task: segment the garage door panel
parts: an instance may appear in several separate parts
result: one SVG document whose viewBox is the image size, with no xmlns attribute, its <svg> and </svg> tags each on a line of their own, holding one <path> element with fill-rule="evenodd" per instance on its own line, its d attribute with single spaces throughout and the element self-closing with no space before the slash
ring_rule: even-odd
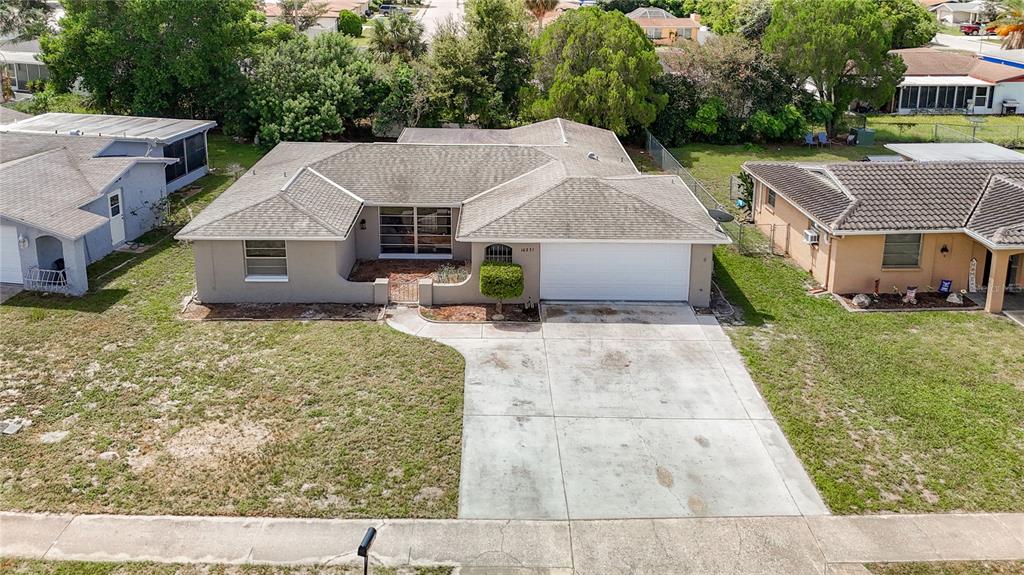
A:
<svg viewBox="0 0 1024 575">
<path fill-rule="evenodd" d="M 7 225 L 0 225 L 0 282 L 9 283 L 22 284 L 23 282 L 17 229 L 13 226 Z"/>
<path fill-rule="evenodd" d="M 685 301 L 688 296 L 690 248 L 689 244 L 623 244 L 601 243 L 553 243 L 541 245 L 541 298 L 549 300 L 626 300 L 649 301 Z"/>
</svg>

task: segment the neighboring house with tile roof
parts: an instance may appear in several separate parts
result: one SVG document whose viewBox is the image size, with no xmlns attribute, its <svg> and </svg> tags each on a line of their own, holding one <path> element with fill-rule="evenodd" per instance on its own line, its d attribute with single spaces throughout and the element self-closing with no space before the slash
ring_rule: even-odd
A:
<svg viewBox="0 0 1024 575">
<path fill-rule="evenodd" d="M 903 114 L 929 112 L 980 114 L 1024 114 L 1024 68 L 1017 67 L 982 59 L 977 56 L 956 52 L 924 47 L 896 50 L 891 53 L 898 54 L 908 67 L 887 110 Z"/>
<path fill-rule="evenodd" d="M 170 191 L 206 173 L 206 130 L 216 124 L 202 121 L 71 114 L 43 114 L 0 125 L 0 281 L 30 289 L 80 295 L 88 289 L 86 266 L 158 225 L 166 211 L 165 199 Z"/>
<path fill-rule="evenodd" d="M 524 295 L 511 303 L 537 302 L 543 299 L 688 301 L 695 305 L 708 305 L 713 245 L 731 241 L 677 176 L 641 176 L 612 132 L 564 120 L 556 119 L 508 130 L 406 129 L 396 143 L 281 143 L 189 223 L 176 236 L 193 244 L 198 299 L 207 302 L 320 302 L 375 303 L 388 295 L 374 284 L 347 280 L 356 261 L 384 259 L 427 259 L 467 261 L 470 277 L 461 284 L 420 287 L 420 303 L 431 304 L 487 302 L 478 290 L 480 265 L 489 258 L 521 264 L 526 279 Z"/>
<path fill-rule="evenodd" d="M 953 25 L 966 24 L 983 24 L 988 22 L 988 13 L 991 8 L 989 4 L 998 5 L 988 0 L 974 0 L 968 1 L 948 0 L 931 6 L 927 9 L 934 13 L 940 22 Z"/>
<path fill-rule="evenodd" d="M 943 280 L 951 280 L 953 290 L 986 291 L 985 309 L 996 313 L 1002 309 L 1004 291 L 1022 289 L 1024 275 L 1024 162 L 935 161 L 850 162 L 822 165 L 807 165 L 777 162 L 746 162 L 742 169 L 754 179 L 754 222 L 768 231 L 774 245 L 808 270 L 823 287 L 835 293 L 871 293 L 877 281 L 879 291 L 904 290 L 909 286 L 935 291 Z"/>
<path fill-rule="evenodd" d="M 661 8 L 647 7 L 640 7 L 625 15 L 643 29 L 648 38 L 656 45 L 671 45 L 680 39 L 697 41 L 700 27 L 699 15 L 693 14 L 688 18 L 679 18 Z"/>
</svg>

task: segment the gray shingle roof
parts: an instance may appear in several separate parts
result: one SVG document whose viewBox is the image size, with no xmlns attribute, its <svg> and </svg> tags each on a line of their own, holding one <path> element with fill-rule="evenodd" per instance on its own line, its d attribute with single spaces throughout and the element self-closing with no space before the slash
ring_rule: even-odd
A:
<svg viewBox="0 0 1024 575">
<path fill-rule="evenodd" d="M 30 114 L 26 114 L 4 106 L 0 106 L 0 124 L 7 124 L 32 117 Z"/>
<path fill-rule="evenodd" d="M 614 178 L 566 177 L 553 183 L 558 171 L 543 169 L 536 172 L 537 181 L 520 182 L 507 188 L 498 188 L 464 204 L 457 236 L 462 241 L 485 240 L 555 240 L 562 239 L 585 240 L 659 240 L 706 243 L 729 243 L 728 239 L 681 180 L 673 176 L 638 176 Z"/>
<path fill-rule="evenodd" d="M 992 176 L 1003 176 L 1005 180 L 1024 181 L 1024 162 L 849 162 L 810 167 L 787 163 L 747 162 L 743 168 L 756 177 L 763 180 L 785 198 L 811 214 L 834 233 L 840 234 L 845 231 L 880 231 L 964 230 Z M 1007 185 L 991 192 L 991 197 L 999 199 L 999 213 L 1010 221 L 999 220 L 1011 228 L 1024 223 L 1024 196 L 1017 185 Z M 813 177 L 817 170 L 835 184 L 832 189 Z"/>
<path fill-rule="evenodd" d="M 86 136 L 105 137 L 113 137 L 118 139 L 170 141 L 192 134 L 208 130 L 216 126 L 216 122 L 205 120 L 197 120 L 90 114 L 58 113 L 47 113 L 28 118 L 3 126 L 2 130 L 13 132 L 33 133 L 68 134 L 74 131 Z"/>
<path fill-rule="evenodd" d="M 484 237 L 491 233 L 503 238 L 650 239 L 715 242 L 728 241 L 683 183 L 674 178 L 640 176 L 613 132 L 559 119 L 508 130 L 406 129 L 397 144 L 280 144 L 177 234 L 179 239 L 207 239 L 249 237 L 345 237 L 363 205 L 463 206 L 457 237 Z M 268 216 L 270 207 L 286 212 L 279 219 Z M 286 177 L 307 169 L 292 180 Z"/>
<path fill-rule="evenodd" d="M 86 138 L 45 134 L 5 133 L 0 130 L 0 215 L 19 221 L 58 236 L 74 239 L 106 223 L 108 218 L 79 209 L 86 204 L 100 197 L 107 187 L 126 170 L 139 161 L 161 161 L 163 158 L 113 157 L 93 157 L 113 141 L 106 138 Z"/>
<path fill-rule="evenodd" d="M 1024 183 L 1018 180 L 1013 180 L 1000 176 L 993 176 L 989 182 L 965 226 L 969 230 L 997 244 L 1024 245 Z"/>
</svg>

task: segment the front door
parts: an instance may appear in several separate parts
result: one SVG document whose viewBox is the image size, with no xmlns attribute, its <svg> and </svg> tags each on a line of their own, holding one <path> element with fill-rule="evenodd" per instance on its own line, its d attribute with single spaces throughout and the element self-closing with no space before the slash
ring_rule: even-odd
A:
<svg viewBox="0 0 1024 575">
<path fill-rule="evenodd" d="M 112 193 L 108 196 L 109 216 L 109 222 L 112 245 L 116 246 L 122 243 L 125 239 L 125 228 L 122 207 L 122 197 L 121 188 Z"/>
</svg>

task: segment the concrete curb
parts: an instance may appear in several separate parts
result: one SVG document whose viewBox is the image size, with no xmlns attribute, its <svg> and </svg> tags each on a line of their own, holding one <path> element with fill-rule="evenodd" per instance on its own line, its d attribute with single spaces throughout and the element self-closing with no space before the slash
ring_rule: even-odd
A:
<svg viewBox="0 0 1024 575">
<path fill-rule="evenodd" d="M 600 520 L 577 521 L 362 519 L 347 520 L 317 519 L 41 514 L 4 512 L 0 514 L 0 556 L 52 560 L 119 561 L 292 565 L 355 564 L 358 560 L 354 551 L 367 527 L 377 527 L 378 537 L 372 551 L 372 564 L 386 566 L 470 566 L 465 572 L 481 572 L 485 568 L 506 568 L 515 572 L 604 573 L 677 573 L 700 572 L 770 575 L 847 573 L 845 564 L 909 561 L 1024 560 L 1024 514 L 968 514 Z"/>
</svg>

